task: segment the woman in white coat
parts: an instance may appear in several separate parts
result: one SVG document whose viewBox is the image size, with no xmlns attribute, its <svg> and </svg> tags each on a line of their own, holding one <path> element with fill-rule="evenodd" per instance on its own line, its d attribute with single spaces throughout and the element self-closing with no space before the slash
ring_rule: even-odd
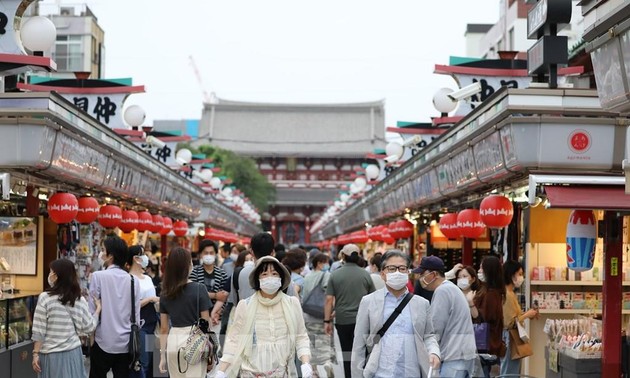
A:
<svg viewBox="0 0 630 378">
<path fill-rule="evenodd" d="M 384 288 L 363 297 L 358 310 L 352 353 L 352 377 L 372 377 L 376 376 L 399 377 L 427 377 L 431 366 L 436 371 L 440 364 L 440 352 L 430 315 L 430 304 L 426 299 L 409 293 L 407 285 L 410 263 L 408 255 L 398 250 L 392 250 L 383 255 L 381 275 L 386 284 Z M 409 294 L 410 300 L 380 339 L 377 333 L 397 307 L 404 301 Z M 369 355 L 366 359 L 366 350 Z"/>
</svg>

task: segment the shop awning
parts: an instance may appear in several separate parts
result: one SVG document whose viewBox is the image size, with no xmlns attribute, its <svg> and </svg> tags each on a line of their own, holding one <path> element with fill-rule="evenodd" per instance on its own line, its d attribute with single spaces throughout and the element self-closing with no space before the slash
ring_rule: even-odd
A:
<svg viewBox="0 0 630 378">
<path fill-rule="evenodd" d="M 630 195 L 625 194 L 624 186 L 620 185 L 613 185 L 609 186 L 603 185 L 559 186 L 548 186 L 543 187 L 547 196 L 549 208 L 591 209 L 612 210 L 630 210 Z"/>
</svg>

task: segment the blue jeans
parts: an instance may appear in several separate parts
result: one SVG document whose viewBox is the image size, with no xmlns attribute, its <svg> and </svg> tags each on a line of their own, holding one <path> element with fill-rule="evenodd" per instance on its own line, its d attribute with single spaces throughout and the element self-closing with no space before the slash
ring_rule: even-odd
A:
<svg viewBox="0 0 630 378">
<path fill-rule="evenodd" d="M 442 361 L 440 368 L 440 376 L 447 378 L 468 378 L 472 376 L 472 373 L 474 364 L 474 360 L 453 360 L 449 361 Z"/>
<path fill-rule="evenodd" d="M 510 339 L 508 330 L 503 330 L 503 339 L 506 345 L 507 349 L 505 356 L 501 358 L 500 371 L 500 375 L 509 375 L 517 376 L 520 374 L 521 366 L 521 359 L 517 359 L 515 360 L 511 359 L 510 350 Z"/>
</svg>

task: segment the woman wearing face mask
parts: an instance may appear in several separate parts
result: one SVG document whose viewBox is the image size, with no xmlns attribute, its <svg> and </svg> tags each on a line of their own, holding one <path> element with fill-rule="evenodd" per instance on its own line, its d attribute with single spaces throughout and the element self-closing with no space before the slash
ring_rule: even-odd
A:
<svg viewBox="0 0 630 378">
<path fill-rule="evenodd" d="M 177 378 L 192 377 L 201 378 L 206 375 L 207 367 L 207 360 L 203 360 L 194 365 L 189 365 L 182 358 L 178 358 L 179 351 L 185 344 L 191 330 L 192 325 L 196 323 L 200 317 L 210 322 L 209 310 L 211 305 L 205 285 L 189 281 L 188 277 L 192 269 L 192 260 L 190 252 L 179 247 L 172 250 L 166 263 L 160 300 L 160 351 L 160 361 L 159 368 L 162 373 L 168 372 L 171 378 Z"/>
<path fill-rule="evenodd" d="M 299 300 L 282 292 L 291 283 L 290 272 L 272 256 L 266 256 L 259 259 L 249 277 L 251 287 L 255 289 L 255 294 L 238 302 L 234 316 L 234 323 L 228 333 L 221 361 L 216 376 L 217 378 L 234 377 L 238 375 L 243 378 L 262 377 L 278 377 L 295 376 L 297 372 L 294 365 L 294 357 L 296 353 L 301 363 L 302 377 L 309 378 L 314 374 L 310 364 L 310 354 L 309 341 Z"/>
<path fill-rule="evenodd" d="M 325 334 L 323 317 L 317 317 L 310 314 L 304 313 L 304 319 L 310 342 L 310 346 L 312 355 L 311 361 L 311 365 L 315 371 L 317 365 L 323 365 L 329 377 L 333 375 L 333 364 L 332 360 L 335 355 L 333 336 Z M 309 297 L 313 290 L 326 290 L 330 274 L 330 268 L 328 256 L 320 252 L 311 259 L 313 269 L 310 274 L 305 277 L 304 282 L 304 287 L 302 295 L 302 300 Z M 322 316 L 324 309 L 324 301 L 321 302 Z"/>
<path fill-rule="evenodd" d="M 477 274 L 474 268 L 470 266 L 463 266 L 459 269 L 455 273 L 457 280 L 456 282 L 458 287 L 460 288 L 465 295 L 471 312 L 471 316 L 474 318 L 478 316 L 477 308 L 474 305 L 474 298 L 476 294 L 480 287 L 480 284 L 478 279 Z"/>
<path fill-rule="evenodd" d="M 489 327 L 489 347 L 488 354 L 501 358 L 506 354 L 506 346 L 503 340 L 503 304 L 505 300 L 505 288 L 501 263 L 497 257 L 489 255 L 483 258 L 477 275 L 479 279 L 483 284 L 475 296 L 473 301 L 475 308 L 471 312 L 477 311 L 477 316 L 473 316 L 473 323 L 488 323 Z M 491 365 L 497 363 L 493 360 L 488 363 L 482 363 L 485 376 L 489 378 Z"/>
<path fill-rule="evenodd" d="M 521 359 L 511 359 L 510 353 L 509 336 L 509 329 L 515 328 L 517 320 L 522 326 L 525 319 L 532 319 L 538 316 L 538 312 L 534 309 L 530 309 L 523 314 L 518 300 L 514 292 L 521 287 L 524 281 L 523 268 L 521 264 L 517 261 L 509 260 L 503 264 L 504 278 L 506 285 L 506 299 L 503 308 L 503 316 L 505 329 L 503 333 L 503 339 L 506 345 L 507 349 L 505 356 L 501 360 L 501 375 L 520 375 Z"/>
<path fill-rule="evenodd" d="M 50 273 L 48 277 L 49 290 L 40 294 L 34 316 L 33 323 L 32 338 L 34 342 L 32 368 L 41 378 L 80 377 L 87 377 L 83 363 L 79 334 L 86 334 L 95 330 L 101 310 L 100 301 L 95 300 L 96 310 L 92 315 L 88 308 L 88 303 L 81 295 L 81 290 L 74 265 L 69 259 L 57 259 L 50 264 Z"/>
<path fill-rule="evenodd" d="M 144 269 L 148 266 L 149 260 L 142 247 L 138 245 L 134 245 L 129 248 L 129 259 L 128 263 L 129 271 L 140 283 L 140 290 L 139 294 L 141 307 L 140 316 L 144 323 L 140 330 L 141 353 L 140 360 L 145 377 L 150 376 L 150 356 L 148 350 L 153 350 L 152 346 L 147 349 L 146 345 L 152 341 L 158 318 L 154 303 L 159 303 L 159 297 L 156 296 L 156 291 L 152 279 L 148 275 L 144 274 Z"/>
</svg>

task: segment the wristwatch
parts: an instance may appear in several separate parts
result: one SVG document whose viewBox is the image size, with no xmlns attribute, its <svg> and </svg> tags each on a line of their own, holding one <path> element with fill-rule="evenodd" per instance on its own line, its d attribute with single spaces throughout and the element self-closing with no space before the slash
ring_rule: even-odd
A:
<svg viewBox="0 0 630 378">
<path fill-rule="evenodd" d="M 331 320 L 323 320 L 324 323 L 331 323 Z"/>
</svg>

